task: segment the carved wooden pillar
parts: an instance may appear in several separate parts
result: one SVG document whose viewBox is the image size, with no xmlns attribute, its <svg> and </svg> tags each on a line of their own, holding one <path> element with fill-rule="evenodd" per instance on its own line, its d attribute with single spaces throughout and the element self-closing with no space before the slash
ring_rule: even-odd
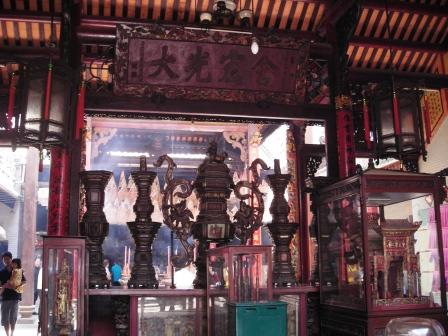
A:
<svg viewBox="0 0 448 336">
<path fill-rule="evenodd" d="M 68 234 L 68 209 L 69 199 L 70 177 L 69 165 L 70 165 L 68 150 L 56 147 L 51 150 L 51 160 L 50 173 L 49 190 L 48 213 L 48 235 L 63 236 Z"/>
<path fill-rule="evenodd" d="M 154 208 L 150 197 L 152 184 L 157 175 L 155 172 L 147 171 L 146 158 L 141 156 L 140 161 L 140 171 L 132 172 L 131 176 L 137 187 L 138 191 L 138 195 L 133 209 L 136 214 L 136 219 L 132 222 L 127 222 L 135 242 L 136 246 L 134 257 L 134 265 L 132 269 L 131 278 L 128 284 L 129 288 L 158 288 L 158 281 L 156 280 L 155 271 L 152 262 L 152 243 L 162 223 L 152 222 L 151 218 Z"/>
<path fill-rule="evenodd" d="M 279 160 L 274 160 L 274 174 L 267 175 L 267 180 L 273 191 L 274 197 L 270 207 L 270 212 L 273 218 L 271 223 L 267 225 L 275 244 L 273 275 L 273 282 L 275 286 L 295 286 L 297 282 L 292 264 L 291 252 L 289 247 L 292 239 L 298 227 L 298 223 L 291 223 L 287 220 L 290 209 L 284 195 L 285 190 L 291 178 L 291 174 L 281 174 L 279 164 Z"/>
<path fill-rule="evenodd" d="M 95 288 L 108 287 L 108 282 L 103 264 L 103 259 L 102 244 L 108 233 L 109 226 L 103 210 L 104 204 L 104 191 L 106 186 L 112 175 L 112 172 L 99 170 L 101 171 L 86 171 L 80 172 L 80 177 L 86 191 L 86 206 L 87 210 L 82 219 L 80 225 L 80 231 L 82 235 L 87 237 L 86 245 L 89 252 L 89 287 Z"/>
</svg>

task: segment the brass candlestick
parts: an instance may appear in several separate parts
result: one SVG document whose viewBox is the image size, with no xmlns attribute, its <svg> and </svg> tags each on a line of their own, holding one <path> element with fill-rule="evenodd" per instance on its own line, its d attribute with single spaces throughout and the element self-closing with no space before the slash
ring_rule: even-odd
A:
<svg viewBox="0 0 448 336">
<path fill-rule="evenodd" d="M 268 182 L 274 194 L 273 200 L 269 210 L 273 217 L 272 222 L 267 225 L 275 244 L 273 272 L 273 280 L 274 286 L 293 286 L 297 285 L 294 268 L 291 261 L 291 252 L 289 247 L 292 239 L 298 228 L 298 223 L 291 223 L 287 220 L 290 209 L 287 201 L 284 196 L 286 188 L 291 178 L 291 174 L 281 174 L 279 160 L 274 160 L 274 174 L 267 175 Z"/>
</svg>

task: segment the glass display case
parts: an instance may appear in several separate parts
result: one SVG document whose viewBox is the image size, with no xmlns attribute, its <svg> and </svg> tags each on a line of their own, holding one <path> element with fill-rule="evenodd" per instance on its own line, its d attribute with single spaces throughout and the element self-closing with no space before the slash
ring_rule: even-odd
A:
<svg viewBox="0 0 448 336">
<path fill-rule="evenodd" d="M 194 335 L 196 336 L 205 335 L 202 324 L 205 318 L 205 314 L 204 297 L 194 296 L 187 296 L 184 292 L 175 297 L 167 296 L 153 297 L 138 297 L 138 323 L 137 336 L 156 335 Z"/>
<path fill-rule="evenodd" d="M 207 255 L 207 285 L 208 319 L 208 327 L 209 335 L 227 335 L 227 327 L 228 303 L 235 303 L 267 301 L 272 300 L 272 246 L 257 246 L 225 246 L 208 250 Z"/>
<path fill-rule="evenodd" d="M 439 178 L 433 175 L 376 169 L 371 169 L 362 174 L 348 178 L 320 190 L 318 198 L 318 215 L 321 303 L 323 310 L 321 317 L 323 335 L 383 335 L 387 322 L 395 316 L 414 316 L 423 314 L 446 322 L 446 318 L 443 314 L 446 310 L 445 281 L 441 281 L 440 274 L 444 274 L 443 249 L 440 221 L 441 186 Z M 421 211 L 426 208 L 431 208 L 433 226 L 428 221 Z M 348 309 L 354 313 L 347 314 Z"/>
<path fill-rule="evenodd" d="M 208 275 L 207 284 L 208 294 L 213 295 L 217 294 L 227 297 L 230 302 L 242 302 L 268 300 L 272 300 L 272 246 L 254 246 L 227 246 L 215 248 L 208 251 L 207 264 Z"/>
<path fill-rule="evenodd" d="M 43 237 L 43 250 L 42 299 L 40 316 L 42 335 L 64 335 L 79 336 L 84 335 L 84 310 L 85 264 L 86 256 L 84 238 L 64 237 Z"/>
</svg>

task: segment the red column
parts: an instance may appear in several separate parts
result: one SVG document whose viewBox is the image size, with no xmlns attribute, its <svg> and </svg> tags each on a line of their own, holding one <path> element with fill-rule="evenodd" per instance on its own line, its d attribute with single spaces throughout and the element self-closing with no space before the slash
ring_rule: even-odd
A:
<svg viewBox="0 0 448 336">
<path fill-rule="evenodd" d="M 69 161 L 68 150 L 61 148 L 55 148 L 51 150 L 51 163 L 50 174 L 49 191 L 48 214 L 48 234 L 50 235 L 63 236 L 68 234 L 68 215 L 69 193 L 70 184 Z"/>
<path fill-rule="evenodd" d="M 336 108 L 337 130 L 338 147 L 339 165 L 339 174 L 341 179 L 354 175 L 356 171 L 355 154 L 354 133 L 353 118 L 352 116 L 351 101 L 350 97 L 343 95 L 336 97 Z"/>
</svg>

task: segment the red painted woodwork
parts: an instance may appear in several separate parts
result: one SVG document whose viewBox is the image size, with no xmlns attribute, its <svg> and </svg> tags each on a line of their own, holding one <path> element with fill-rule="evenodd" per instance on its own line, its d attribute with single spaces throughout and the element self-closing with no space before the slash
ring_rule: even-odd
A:
<svg viewBox="0 0 448 336">
<path fill-rule="evenodd" d="M 431 133 L 430 114 L 429 116 L 430 111 L 429 108 L 429 104 L 427 95 L 424 95 L 424 107 L 423 111 L 424 119 L 424 125 L 425 129 L 426 143 L 429 144 L 430 144 L 432 134 Z"/>
<path fill-rule="evenodd" d="M 52 70 L 53 66 L 50 60 L 50 63 L 48 69 L 47 79 L 46 86 L 45 98 L 44 117 L 43 115 L 45 121 L 49 119 L 50 108 L 51 100 L 51 96 L 52 76 Z"/>
<path fill-rule="evenodd" d="M 365 142 L 368 150 L 371 150 L 372 148 L 372 143 L 370 137 L 370 131 L 369 112 L 368 105 L 365 99 L 363 99 L 363 114 L 364 124 L 365 138 Z"/>
<path fill-rule="evenodd" d="M 84 127 L 84 119 L 85 97 L 85 84 L 83 80 L 82 82 L 79 89 L 77 105 L 76 113 L 75 134 L 74 133 L 75 140 L 79 140 L 80 138 L 81 131 Z"/>
<path fill-rule="evenodd" d="M 15 99 L 16 90 L 15 83 L 15 79 L 14 72 L 11 76 L 10 83 L 9 94 L 7 116 L 6 129 L 11 129 L 12 127 L 12 118 L 14 113 Z"/>
<path fill-rule="evenodd" d="M 48 235 L 63 236 L 68 234 L 68 217 L 69 191 L 70 178 L 69 165 L 70 167 L 69 157 L 67 149 L 56 147 L 51 150 L 51 162 L 50 173 L 49 190 L 48 213 Z"/>
<path fill-rule="evenodd" d="M 355 155 L 354 132 L 353 119 L 351 109 L 351 99 L 345 96 L 337 97 L 336 108 L 338 148 L 339 158 L 339 172 L 340 178 L 343 178 L 351 176 L 355 174 Z"/>
</svg>

